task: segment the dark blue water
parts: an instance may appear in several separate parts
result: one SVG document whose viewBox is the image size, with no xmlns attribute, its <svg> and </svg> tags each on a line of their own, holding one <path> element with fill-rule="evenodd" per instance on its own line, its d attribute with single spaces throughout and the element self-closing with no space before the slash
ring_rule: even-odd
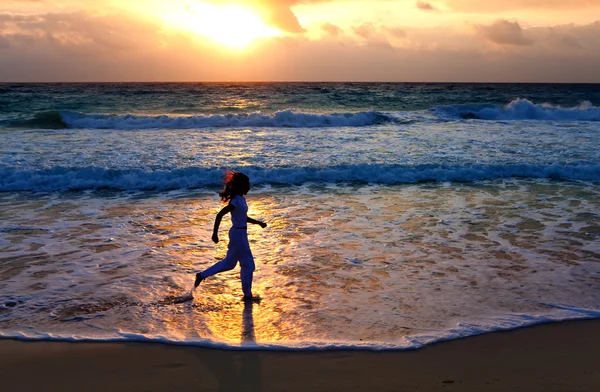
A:
<svg viewBox="0 0 600 392">
<path fill-rule="evenodd" d="M 82 113 L 156 115 L 160 114 L 175 115 L 241 114 L 257 112 L 270 113 L 285 110 L 313 113 L 351 113 L 370 110 L 381 111 L 409 111 L 431 109 L 444 105 L 476 104 L 481 105 L 505 105 L 518 98 L 529 100 L 535 104 L 551 104 L 556 106 L 571 107 L 587 101 L 593 106 L 600 106 L 600 84 L 467 84 L 445 83 L 76 83 L 22 84 L 0 84 L 0 126 L 23 126 L 22 121 L 29 121 L 28 125 L 51 128 L 62 127 L 56 124 L 56 116 L 48 113 L 66 111 Z"/>
</svg>

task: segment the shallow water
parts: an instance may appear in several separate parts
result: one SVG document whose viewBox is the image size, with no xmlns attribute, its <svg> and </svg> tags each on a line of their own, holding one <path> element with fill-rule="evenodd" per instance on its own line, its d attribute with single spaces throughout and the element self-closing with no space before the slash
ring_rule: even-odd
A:
<svg viewBox="0 0 600 392">
<path fill-rule="evenodd" d="M 599 188 L 595 185 L 546 180 L 512 180 L 467 184 L 321 186 L 286 187 L 285 192 L 265 186 L 249 195 L 250 215 L 268 220 L 268 229 L 253 228 L 248 232 L 257 264 L 253 291 L 263 299 L 254 307 L 254 334 L 257 343 L 288 346 L 377 344 L 386 347 L 411 347 L 423 334 L 437 339 L 451 334 L 468 333 L 471 328 L 496 328 L 504 322 L 523 323 L 534 319 L 590 316 L 583 309 L 599 309 L 600 257 Z M 22 330 L 26 335 L 40 333 L 62 336 L 106 338 L 140 335 L 174 341 L 239 343 L 243 338 L 243 304 L 237 270 L 206 279 L 195 293 L 193 301 L 171 305 L 169 298 L 186 295 L 192 285 L 194 271 L 202 270 L 225 255 L 227 221 L 221 226 L 221 241 L 215 247 L 210 240 L 214 214 L 220 206 L 215 194 L 190 191 L 163 193 L 126 193 L 105 191 L 30 196 L 25 202 L 20 193 L 4 193 L 0 198 L 3 264 L 1 290 L 4 294 L 0 325 L 3 331 Z M 568 311 L 559 306 L 581 309 Z"/>
</svg>

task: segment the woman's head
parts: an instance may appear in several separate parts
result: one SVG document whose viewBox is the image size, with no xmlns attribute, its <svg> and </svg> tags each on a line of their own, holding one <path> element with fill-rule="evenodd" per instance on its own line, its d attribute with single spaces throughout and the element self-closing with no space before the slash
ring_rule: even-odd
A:
<svg viewBox="0 0 600 392">
<path fill-rule="evenodd" d="M 250 181 L 248 177 L 244 174 L 240 172 L 228 170 L 223 180 L 225 186 L 223 190 L 219 194 L 223 202 L 229 201 L 235 194 L 244 195 L 250 190 Z"/>
</svg>

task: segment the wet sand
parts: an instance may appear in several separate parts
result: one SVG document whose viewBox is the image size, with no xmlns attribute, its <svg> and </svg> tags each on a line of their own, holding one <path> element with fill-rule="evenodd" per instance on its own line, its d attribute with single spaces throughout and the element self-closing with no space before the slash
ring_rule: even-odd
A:
<svg viewBox="0 0 600 392">
<path fill-rule="evenodd" d="M 488 334 L 431 345 L 419 350 L 389 352 L 341 351 L 307 352 L 237 351 L 146 343 L 82 343 L 0 340 L 0 390 L 5 391 L 226 391 L 518 391 L 600 391 L 600 319 L 540 325 L 512 331 Z"/>
</svg>

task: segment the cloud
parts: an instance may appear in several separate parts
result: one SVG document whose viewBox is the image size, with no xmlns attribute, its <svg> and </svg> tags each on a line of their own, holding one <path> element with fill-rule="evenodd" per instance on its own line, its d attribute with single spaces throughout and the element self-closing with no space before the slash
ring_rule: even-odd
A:
<svg viewBox="0 0 600 392">
<path fill-rule="evenodd" d="M 368 39 L 374 36 L 376 33 L 374 26 L 370 23 L 365 23 L 361 25 L 353 28 L 354 33 L 359 36 L 365 39 Z"/>
<path fill-rule="evenodd" d="M 0 35 L 0 49 L 7 48 L 11 46 L 10 41 L 6 38 Z"/>
<path fill-rule="evenodd" d="M 398 48 L 391 50 L 380 50 L 374 47 L 346 45 L 342 46 L 330 41 L 310 41 L 300 38 L 295 39 L 294 49 L 284 52 L 276 50 L 271 46 L 265 46 L 264 53 L 270 53 L 269 69 L 260 69 L 261 75 L 255 75 L 256 80 L 263 80 L 275 72 L 280 76 L 279 80 L 374 81 L 442 81 L 471 82 L 478 81 L 501 82 L 546 82 L 550 81 L 567 82 L 589 82 L 600 81 L 599 75 L 595 72 L 594 61 L 600 60 L 600 53 L 576 57 L 567 62 L 550 51 L 541 51 L 534 48 L 515 57 L 511 49 L 487 53 L 478 50 L 482 43 L 475 35 L 470 41 L 470 46 L 458 49 L 450 46 L 436 50 L 424 50 L 412 48 Z M 419 35 L 417 31 L 408 30 L 408 36 Z M 249 69 L 257 69 L 254 64 L 247 64 Z M 445 38 L 459 39 L 459 36 L 450 37 L 448 33 Z M 321 58 L 327 58 L 328 62 L 323 62 Z M 433 37 L 439 35 L 432 32 Z"/>
<path fill-rule="evenodd" d="M 571 24 L 541 27 L 526 27 L 514 21 L 500 20 L 488 25 L 461 25 L 441 27 L 417 27 L 363 23 L 342 30 L 339 24 L 327 23 L 316 26 L 331 34 L 320 41 L 301 34 L 255 41 L 251 52 L 232 51 L 212 44 L 193 34 L 165 30 L 159 21 L 145 21 L 127 12 L 97 14 L 88 12 L 27 15 L 0 14 L 0 81 L 122 81 L 327 80 L 448 81 L 533 81 L 600 82 L 597 66 L 600 62 L 600 22 L 584 26 Z M 330 39 L 337 32 L 337 39 Z"/>
<path fill-rule="evenodd" d="M 367 46 L 372 47 L 387 49 L 391 49 L 393 47 L 389 41 L 386 35 L 379 31 L 377 27 L 371 23 L 363 23 L 362 25 L 356 26 L 352 29 L 355 34 L 362 39 Z"/>
<path fill-rule="evenodd" d="M 600 22 L 596 22 L 588 25 L 563 25 L 531 28 L 527 30 L 528 35 L 532 37 L 538 47 L 545 51 L 555 53 L 562 56 L 583 56 L 596 53 L 600 54 Z"/>
<path fill-rule="evenodd" d="M 283 4 L 275 3 L 262 8 L 262 12 L 265 17 L 265 23 L 288 33 L 303 33 L 305 30 L 300 24 L 296 16 L 293 12 L 290 7 L 283 2 Z"/>
<path fill-rule="evenodd" d="M 251 6 L 259 11 L 264 18 L 264 22 L 272 27 L 276 28 L 288 33 L 304 33 L 305 29 L 300 24 L 297 17 L 291 7 L 302 4 L 313 4 L 330 2 L 335 0 L 249 0 L 243 1 L 221 0 L 205 0 L 214 3 L 227 3 L 225 4 L 236 3 Z"/>
<path fill-rule="evenodd" d="M 25 22 L 31 20 L 31 17 L 20 15 L 4 14 L 0 14 L 0 28 L 4 28 L 8 23 L 12 23 Z"/>
<path fill-rule="evenodd" d="M 478 25 L 477 29 L 484 37 L 490 41 L 500 45 L 509 45 L 518 46 L 529 45 L 533 43 L 530 39 L 526 38 L 522 29 L 518 22 L 512 22 L 505 20 L 499 20 L 488 26 Z"/>
<path fill-rule="evenodd" d="M 423 1 L 417 1 L 416 6 L 419 9 L 425 11 L 437 11 L 438 9 L 431 4 L 427 2 Z"/>
<path fill-rule="evenodd" d="M 553 10 L 560 9 L 569 9 L 573 10 L 577 9 L 596 8 L 599 6 L 598 0 L 508 0 L 491 0 L 487 1 L 477 0 L 439 0 L 444 2 L 448 8 L 455 11 L 468 12 L 494 12 L 509 11 L 531 9 L 549 9 Z"/>
<path fill-rule="evenodd" d="M 333 24 L 329 23 L 325 23 L 321 25 L 321 29 L 326 32 L 330 35 L 335 37 L 339 36 L 342 31 L 343 30 L 339 27 Z"/>
<path fill-rule="evenodd" d="M 396 27 L 384 27 L 383 30 L 394 38 L 401 39 L 406 37 L 407 35 L 406 31 L 400 28 Z"/>
<path fill-rule="evenodd" d="M 56 52 L 67 51 L 72 54 L 97 56 L 149 47 L 156 44 L 156 32 L 160 30 L 157 25 L 137 19 L 132 15 L 104 15 L 100 16 L 80 11 L 69 13 L 53 13 L 34 15 L 15 15 L 0 14 L 0 32 L 15 47 L 43 45 Z"/>
</svg>

